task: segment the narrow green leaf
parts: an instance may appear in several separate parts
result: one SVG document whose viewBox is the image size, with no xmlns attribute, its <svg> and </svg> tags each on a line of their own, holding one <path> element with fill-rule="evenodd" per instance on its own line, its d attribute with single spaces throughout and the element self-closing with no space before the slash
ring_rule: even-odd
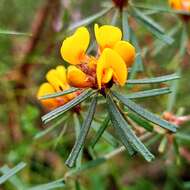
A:
<svg viewBox="0 0 190 190">
<path fill-rule="evenodd" d="M 177 74 L 170 74 L 172 75 L 167 75 L 153 78 L 137 79 L 131 80 L 127 80 L 127 82 L 125 83 L 130 84 L 145 84 L 160 83 L 165 82 L 178 79 L 181 77 Z"/>
<path fill-rule="evenodd" d="M 112 23 L 110 24 L 115 26 L 117 23 L 119 17 L 119 13 L 120 13 L 118 9 L 115 9 L 114 12 L 111 22 Z"/>
<path fill-rule="evenodd" d="M 75 136 L 76 140 L 77 140 L 80 134 L 81 128 L 81 122 L 79 117 L 78 114 L 74 114 L 73 117 L 74 126 L 75 130 L 75 134 L 76 138 Z M 76 160 L 76 167 L 80 167 L 82 163 L 83 148 L 82 147 L 79 153 L 78 158 Z"/>
<path fill-rule="evenodd" d="M 99 129 L 96 134 L 96 135 L 93 139 L 91 143 L 91 147 L 94 148 L 96 144 L 99 140 L 104 132 L 108 125 L 110 120 L 109 116 L 108 115 L 102 123 Z"/>
<path fill-rule="evenodd" d="M 20 162 L 20 163 L 15 166 L 15 167 L 11 169 L 2 176 L 0 178 L 0 184 L 2 184 L 11 177 L 21 170 L 26 166 L 26 163 L 22 162 Z"/>
<path fill-rule="evenodd" d="M 172 93 L 169 95 L 167 105 L 167 111 L 172 112 L 172 110 L 175 104 L 178 90 L 179 86 L 179 82 L 177 79 L 176 81 L 172 81 L 171 88 Z"/>
<path fill-rule="evenodd" d="M 62 179 L 60 179 L 58 180 L 44 184 L 39 185 L 34 187 L 32 187 L 26 190 L 54 190 L 56 188 L 61 188 L 65 186 L 64 180 Z"/>
<path fill-rule="evenodd" d="M 117 94 L 113 92 L 113 95 L 126 106 L 131 110 L 143 118 L 164 128 L 169 130 L 173 132 L 176 132 L 177 126 L 174 125 L 165 120 L 162 119 L 145 109 L 135 103 L 127 98 L 121 95 Z"/>
<path fill-rule="evenodd" d="M 152 28 L 153 28 L 158 31 L 158 32 L 163 33 L 165 32 L 164 28 L 157 23 L 150 17 L 146 15 L 141 11 L 135 8 L 133 9 L 134 13 L 134 16 L 138 19 L 142 21 L 144 23 Z"/>
<path fill-rule="evenodd" d="M 0 36 L 1 34 L 4 35 L 11 35 L 24 36 L 32 36 L 32 34 L 28 33 L 14 31 L 8 30 L 0 29 Z"/>
<path fill-rule="evenodd" d="M 136 53 L 135 62 L 132 66 L 131 73 L 130 71 L 129 79 L 134 79 L 136 75 L 137 72 L 139 71 L 143 71 L 144 69 L 142 58 L 141 51 L 141 49 L 139 45 L 138 40 L 133 30 L 130 27 L 130 40 L 131 42 L 134 46 L 136 50 Z"/>
<path fill-rule="evenodd" d="M 59 107 L 43 116 L 42 119 L 43 122 L 46 123 L 56 118 L 67 111 L 79 104 L 85 100 L 89 97 L 93 95 L 96 91 L 94 91 L 90 89 L 91 90 L 86 90 L 83 92 L 78 96 L 74 99 L 70 101 L 64 105 Z"/>
<path fill-rule="evenodd" d="M 165 7 L 163 7 L 158 5 L 154 6 L 156 5 L 151 5 L 139 4 L 136 3 L 131 6 L 138 8 L 147 9 L 163 12 L 170 13 L 172 13 L 184 15 L 190 15 L 190 13 L 187 11 L 179 11 L 172 9 L 168 7 L 163 6 Z"/>
<path fill-rule="evenodd" d="M 123 10 L 122 13 L 122 23 L 123 37 L 124 40 L 129 41 L 130 39 L 130 27 L 128 21 L 128 15 L 127 10 Z"/>
<path fill-rule="evenodd" d="M 139 117 L 132 113 L 127 113 L 127 116 L 130 118 L 136 123 L 140 126 L 141 126 L 147 130 L 147 131 L 152 132 L 153 132 L 153 127 L 150 123 L 143 119 Z"/>
<path fill-rule="evenodd" d="M 143 13 L 139 10 L 135 8 L 132 10 L 134 10 L 132 14 L 138 21 L 142 24 L 154 35 L 159 39 L 168 44 L 172 44 L 174 41 L 174 39 L 164 33 L 164 29 L 157 23 L 154 21 L 149 17 Z"/>
<path fill-rule="evenodd" d="M 187 133 L 185 133 L 179 132 L 175 134 L 175 137 L 179 140 L 185 142 L 190 143 L 190 135 Z"/>
<path fill-rule="evenodd" d="M 40 100 L 51 99 L 49 98 L 54 98 L 69 94 L 77 91 L 81 89 L 78 88 L 69 88 L 71 89 L 67 90 L 55 93 L 46 95 L 44 96 L 39 97 Z"/>
<path fill-rule="evenodd" d="M 118 145 L 118 142 L 116 138 L 110 133 L 109 132 L 104 130 L 104 131 L 101 137 L 112 146 L 115 147 L 119 146 Z M 92 129 L 96 131 L 97 132 L 100 130 L 102 129 L 100 127 L 102 126 L 98 127 L 100 128 L 94 127 L 94 125 L 92 125 Z"/>
<path fill-rule="evenodd" d="M 9 178 L 8 181 L 15 187 L 17 188 L 15 189 L 21 190 L 25 190 L 26 188 L 26 186 L 16 174 L 15 175 Z M 4 166 L 0 168 L 0 172 L 3 174 L 5 174 L 9 172 L 10 168 L 6 165 L 4 165 Z"/>
<path fill-rule="evenodd" d="M 128 94 L 125 96 L 126 98 L 133 99 L 143 98 L 157 96 L 165 94 L 171 93 L 171 90 L 167 87 L 162 88 L 154 89 L 142 91 L 134 93 Z"/>
<path fill-rule="evenodd" d="M 102 17 L 110 11 L 113 7 L 114 6 L 109 6 L 111 7 L 108 7 L 97 13 L 82 20 L 78 22 L 73 24 L 73 25 L 70 26 L 68 30 L 70 31 L 75 29 L 81 26 L 85 26 L 90 24 L 99 18 Z"/>
<path fill-rule="evenodd" d="M 135 150 L 138 151 L 147 161 L 151 161 L 155 158 L 138 138 L 134 133 L 130 127 L 129 128 L 128 124 L 124 118 L 121 114 L 116 105 L 110 94 L 111 93 L 107 93 L 107 103 L 108 109 L 112 123 L 116 130 L 118 131 L 119 128 L 120 133 L 120 137 L 122 141 L 122 142 L 127 149 L 127 147 L 130 143 L 131 146 L 129 147 L 133 149 L 131 150 Z M 124 140 L 125 138 L 126 140 L 126 141 Z"/>
<path fill-rule="evenodd" d="M 89 130 L 95 113 L 97 101 L 97 95 L 95 95 L 89 108 L 87 114 L 87 116 L 81 128 L 79 135 L 77 139 L 67 160 L 66 161 L 66 165 L 70 167 L 73 167 L 79 154 L 82 147 L 84 146 L 85 140 L 87 136 Z"/>
</svg>

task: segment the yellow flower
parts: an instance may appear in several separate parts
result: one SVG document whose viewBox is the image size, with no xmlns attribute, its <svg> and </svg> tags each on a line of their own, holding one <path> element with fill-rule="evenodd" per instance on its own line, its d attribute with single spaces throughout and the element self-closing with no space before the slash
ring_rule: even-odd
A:
<svg viewBox="0 0 190 190">
<path fill-rule="evenodd" d="M 189 11 L 190 11 L 190 0 L 169 0 L 169 3 L 172 8 L 176 10 Z"/>
<path fill-rule="evenodd" d="M 127 67 L 129 67 L 133 64 L 135 57 L 135 49 L 129 42 L 122 40 L 122 34 L 121 30 L 117 27 L 109 25 L 104 25 L 99 27 L 96 23 L 94 29 L 95 35 L 98 45 L 97 56 L 89 56 L 85 53 L 87 49 L 89 44 L 90 38 L 88 30 L 84 27 L 78 28 L 74 34 L 70 37 L 66 38 L 63 42 L 61 49 L 61 54 L 64 60 L 71 64 L 68 68 L 67 75 L 67 79 L 70 85 L 75 87 L 84 88 L 88 87 L 101 89 L 103 85 L 104 87 L 111 81 L 123 86 L 126 82 L 128 71 Z M 52 80 L 57 88 L 60 88 L 60 82 L 56 80 Z"/>
<path fill-rule="evenodd" d="M 37 93 L 37 97 L 39 98 L 39 97 L 62 91 L 67 90 L 70 88 L 66 76 L 66 70 L 64 66 L 57 66 L 56 69 L 52 69 L 46 74 L 46 78 L 48 82 L 42 84 L 39 89 Z M 43 105 L 49 110 L 54 109 L 57 107 L 66 103 L 72 99 L 76 97 L 76 93 L 72 93 L 60 97 L 43 100 L 40 100 Z"/>
</svg>

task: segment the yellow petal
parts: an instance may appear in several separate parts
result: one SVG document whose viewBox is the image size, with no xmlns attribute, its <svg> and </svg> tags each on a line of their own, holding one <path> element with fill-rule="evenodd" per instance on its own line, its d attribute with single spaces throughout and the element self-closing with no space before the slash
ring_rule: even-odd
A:
<svg viewBox="0 0 190 190">
<path fill-rule="evenodd" d="M 55 89 L 48 83 L 43 83 L 40 87 L 37 93 L 37 97 L 39 98 L 39 97 L 54 93 L 55 93 Z M 55 99 L 51 98 L 53 99 L 41 100 L 40 100 L 43 105 L 48 109 L 53 109 L 57 107 L 58 105 L 57 101 L 55 100 L 57 99 Z"/>
<path fill-rule="evenodd" d="M 126 41 L 120 41 L 118 42 L 117 42 L 113 49 L 122 57 L 128 67 L 129 67 L 133 64 L 135 57 L 135 49 L 133 45 Z"/>
<path fill-rule="evenodd" d="M 73 35 L 69 37 L 64 40 L 61 49 L 61 54 L 64 60 L 71 64 L 80 64 L 81 60 L 83 60 L 85 56 L 85 53 L 88 47 L 90 39 L 90 35 L 88 31 L 85 27 L 81 27 L 76 30 L 76 31 Z"/>
<path fill-rule="evenodd" d="M 107 83 L 112 79 L 113 73 L 113 69 L 109 68 L 104 70 L 104 74 L 102 78 L 102 83 L 106 84 Z"/>
<path fill-rule="evenodd" d="M 67 84 L 66 74 L 66 70 L 64 66 L 57 66 L 56 69 L 57 74 L 61 81 L 65 84 Z"/>
<path fill-rule="evenodd" d="M 183 7 L 182 6 L 181 0 L 169 0 L 169 2 L 170 6 L 174 9 L 179 10 Z"/>
<path fill-rule="evenodd" d="M 82 71 L 75 66 L 69 66 L 67 70 L 67 79 L 70 85 L 74 87 L 82 88 L 89 87 L 91 86 L 91 82 L 88 80 L 88 76 Z"/>
<path fill-rule="evenodd" d="M 94 27 L 95 35 L 98 44 L 100 47 L 100 48 L 102 52 L 104 48 L 113 48 L 113 47 L 117 42 L 121 40 L 122 36 L 122 34 L 121 30 L 117 27 L 110 25 L 104 25 L 100 27 L 99 27 L 96 23 Z"/>
<path fill-rule="evenodd" d="M 104 49 L 104 50 L 97 63 L 97 73 L 96 71 L 98 86 L 100 90 L 103 79 L 105 72 L 108 72 L 109 67 L 110 68 L 112 69 L 114 78 L 118 84 L 122 86 L 125 84 L 127 77 L 127 69 L 126 65 L 124 61 L 118 53 L 113 50 L 109 48 Z M 106 78 L 108 78 L 107 75 Z M 110 73 L 109 76 L 111 75 Z M 110 70 L 109 72 L 111 72 Z M 108 80 L 107 82 L 109 82 Z"/>
<path fill-rule="evenodd" d="M 66 90 L 70 87 L 69 86 L 66 82 L 65 84 L 65 75 L 64 77 L 65 72 L 63 68 L 59 66 L 58 65 L 57 69 L 52 69 L 46 74 L 46 78 L 49 83 L 54 87 L 57 92 L 61 91 Z"/>
</svg>

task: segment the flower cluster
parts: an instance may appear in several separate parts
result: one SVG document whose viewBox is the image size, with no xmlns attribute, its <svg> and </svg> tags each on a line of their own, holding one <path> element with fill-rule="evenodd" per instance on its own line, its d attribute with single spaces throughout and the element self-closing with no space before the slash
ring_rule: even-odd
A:
<svg viewBox="0 0 190 190">
<path fill-rule="evenodd" d="M 169 0 L 169 3 L 172 8 L 176 10 L 187 11 L 189 12 L 190 10 L 190 0 Z"/>
<path fill-rule="evenodd" d="M 70 86 L 78 88 L 90 88 L 102 90 L 109 88 L 115 83 L 123 87 L 127 79 L 128 72 L 128 68 L 133 64 L 135 57 L 135 48 L 129 42 L 122 40 L 122 34 L 121 30 L 117 27 L 109 25 L 104 25 L 100 27 L 95 23 L 94 30 L 96 39 L 98 47 L 97 52 L 95 56 L 89 55 L 86 52 L 88 48 L 90 41 L 90 35 L 88 30 L 84 27 L 79 27 L 74 33 L 74 34 L 64 40 L 61 47 L 61 54 L 63 59 L 70 64 L 66 70 L 63 66 L 59 66 L 55 69 L 49 71 L 46 77 L 49 83 L 46 83 L 41 86 L 38 93 L 38 97 L 49 93 L 57 92 L 69 89 Z M 60 106 L 65 103 L 71 99 L 75 97 L 75 94 L 69 94 L 57 100 L 43 100 L 43 104 L 51 108 L 58 107 L 57 102 Z"/>
</svg>

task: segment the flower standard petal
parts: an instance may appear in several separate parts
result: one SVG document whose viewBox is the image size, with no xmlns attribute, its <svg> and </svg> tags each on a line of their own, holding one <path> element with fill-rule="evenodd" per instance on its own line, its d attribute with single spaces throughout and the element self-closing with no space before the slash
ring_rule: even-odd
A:
<svg viewBox="0 0 190 190">
<path fill-rule="evenodd" d="M 135 57 L 135 49 L 133 45 L 126 41 L 120 41 L 116 43 L 113 49 L 122 57 L 125 62 L 127 66 L 128 67 L 129 67 L 133 64 Z"/>
<path fill-rule="evenodd" d="M 90 87 L 92 85 L 90 81 L 89 80 L 88 76 L 82 71 L 75 66 L 69 66 L 67 69 L 67 79 L 70 85 L 74 87 L 83 88 Z"/>
<path fill-rule="evenodd" d="M 99 28 L 98 24 L 95 24 L 94 28 L 95 34 L 96 39 L 99 46 L 100 46 L 100 50 L 103 51 L 104 48 L 113 48 L 113 47 L 117 42 L 121 40 L 122 36 L 122 34 L 121 30 L 117 27 L 109 25 L 104 25 L 100 27 Z"/>
<path fill-rule="evenodd" d="M 81 62 L 85 57 L 85 53 L 88 47 L 90 40 L 90 35 L 86 27 L 81 27 L 76 30 L 76 31 L 73 35 L 69 37 L 64 40 L 61 49 L 61 54 L 64 60 L 71 64 L 80 64 Z"/>
<path fill-rule="evenodd" d="M 37 93 L 37 98 L 50 94 L 55 93 L 55 89 L 53 88 L 51 84 L 47 83 L 43 83 L 39 88 L 38 92 Z M 51 109 L 53 109 L 57 107 L 58 105 L 58 103 L 56 99 L 51 98 L 51 99 L 44 100 L 40 100 L 40 101 L 46 108 L 50 110 Z"/>
</svg>

